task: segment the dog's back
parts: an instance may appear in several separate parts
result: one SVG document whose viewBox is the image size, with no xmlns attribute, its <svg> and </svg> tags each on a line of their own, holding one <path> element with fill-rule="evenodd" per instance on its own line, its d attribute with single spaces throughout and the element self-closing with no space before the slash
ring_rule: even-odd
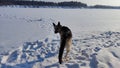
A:
<svg viewBox="0 0 120 68">
<path fill-rule="evenodd" d="M 62 62 L 62 58 L 64 50 L 65 46 L 67 50 L 69 49 L 70 51 L 70 45 L 65 45 L 68 43 L 69 43 L 72 37 L 72 33 L 70 29 L 68 27 L 64 26 L 61 28 L 61 34 L 60 32 L 61 39 L 59 53 L 59 61 L 60 65 Z"/>
<path fill-rule="evenodd" d="M 60 45 L 59 54 L 58 59 L 59 57 L 59 61 L 60 65 L 62 62 L 62 58 L 64 50 L 65 46 L 67 51 L 66 55 L 67 57 L 67 55 L 70 50 L 70 46 L 72 43 L 71 39 L 72 41 L 71 37 L 72 39 L 72 33 L 70 29 L 68 27 L 60 25 L 59 21 L 58 24 L 59 25 L 56 25 L 53 23 L 55 29 L 55 33 L 59 33 L 61 38 Z"/>
<path fill-rule="evenodd" d="M 65 38 L 69 39 L 72 38 L 72 33 L 70 29 L 68 27 L 64 26 L 61 28 L 61 33 L 60 34 L 61 36 L 61 40 Z"/>
</svg>

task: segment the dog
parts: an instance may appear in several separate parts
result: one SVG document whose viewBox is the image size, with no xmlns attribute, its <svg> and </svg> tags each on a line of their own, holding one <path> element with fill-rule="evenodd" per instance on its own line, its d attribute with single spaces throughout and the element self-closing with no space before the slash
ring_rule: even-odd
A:
<svg viewBox="0 0 120 68">
<path fill-rule="evenodd" d="M 58 59 L 60 64 L 62 64 L 63 60 L 62 58 L 64 50 L 66 47 L 66 52 L 65 59 L 67 60 L 68 57 L 67 56 L 70 51 L 72 43 L 72 33 L 70 29 L 68 27 L 64 26 L 61 25 L 59 21 L 57 25 L 54 23 L 53 24 L 54 28 L 54 32 L 55 34 L 58 33 L 60 34 L 60 45 Z"/>
</svg>

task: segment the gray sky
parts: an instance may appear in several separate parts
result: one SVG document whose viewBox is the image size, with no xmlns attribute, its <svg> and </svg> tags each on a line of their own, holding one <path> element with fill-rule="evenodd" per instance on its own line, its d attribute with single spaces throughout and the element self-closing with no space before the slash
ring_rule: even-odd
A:
<svg viewBox="0 0 120 68">
<path fill-rule="evenodd" d="M 89 5 L 101 4 L 102 5 L 107 5 L 120 6 L 120 0 L 40 0 L 43 1 L 50 1 L 55 2 L 68 1 L 79 1 L 85 3 L 87 3 Z"/>
</svg>

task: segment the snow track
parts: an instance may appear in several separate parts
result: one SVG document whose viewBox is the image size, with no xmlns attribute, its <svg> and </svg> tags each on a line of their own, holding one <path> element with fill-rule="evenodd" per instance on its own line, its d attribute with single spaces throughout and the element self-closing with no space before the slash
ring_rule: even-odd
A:
<svg viewBox="0 0 120 68">
<path fill-rule="evenodd" d="M 112 9 L 112 10 L 106 9 L 108 10 L 98 9 L 68 9 L 48 8 L 16 8 L 4 7 L 0 7 L 0 68 L 119 68 L 120 66 L 120 26 L 119 28 L 120 22 L 120 11 Z M 58 62 L 58 54 L 60 43 L 60 38 L 58 34 L 54 35 L 53 28 L 52 24 L 53 22 L 57 24 L 58 21 L 60 21 L 62 25 L 68 26 L 71 30 L 73 34 L 73 45 L 71 50 L 69 54 L 69 61 L 64 62 L 60 65 Z"/>
<path fill-rule="evenodd" d="M 120 53 L 119 55 L 120 49 L 120 33 L 118 32 L 113 32 L 110 31 L 95 35 L 92 35 L 89 37 L 81 39 L 77 39 L 73 38 L 73 46 L 69 55 L 70 60 L 66 62 L 62 62 L 64 63 L 61 65 L 58 63 L 58 59 L 57 59 L 59 48 L 59 44 L 60 40 L 56 38 L 47 38 L 44 40 L 38 40 L 34 42 L 25 42 L 22 47 L 20 47 L 17 49 L 10 52 L 9 55 L 3 56 L 1 61 L 2 65 L 1 66 L 2 68 L 6 67 L 19 68 L 48 68 L 52 67 L 59 68 L 74 68 L 72 67 L 79 68 L 113 68 L 118 68 L 116 67 L 120 65 Z"/>
</svg>

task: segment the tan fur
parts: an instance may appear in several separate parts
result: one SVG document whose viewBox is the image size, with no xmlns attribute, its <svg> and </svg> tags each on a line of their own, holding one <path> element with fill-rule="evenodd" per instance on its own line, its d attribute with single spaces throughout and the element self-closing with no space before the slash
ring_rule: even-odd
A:
<svg viewBox="0 0 120 68">
<path fill-rule="evenodd" d="M 67 59 L 68 56 L 67 56 L 71 49 L 72 43 L 72 38 L 66 40 L 66 46 L 65 44 L 66 49 L 66 53 L 65 58 Z"/>
<path fill-rule="evenodd" d="M 66 41 L 66 46 L 65 44 L 66 52 L 65 59 L 63 59 L 63 61 L 67 61 L 68 59 L 68 53 L 70 52 L 72 44 L 72 38 L 68 38 Z M 62 39 L 62 34 L 64 33 L 60 32 L 60 36 Z"/>
<path fill-rule="evenodd" d="M 68 61 L 69 60 L 68 53 L 70 52 L 72 44 L 72 38 L 68 39 L 66 41 L 65 49 L 66 47 L 66 52 L 65 57 L 61 60 L 64 61 Z"/>
<path fill-rule="evenodd" d="M 60 41 L 60 45 L 58 59 L 60 64 L 62 64 L 62 61 L 65 61 L 63 60 L 68 61 L 68 54 L 70 51 L 72 43 L 72 33 L 70 29 L 68 27 L 64 26 L 61 25 L 59 21 L 57 25 L 54 23 L 53 24 L 55 30 L 54 31 L 55 34 L 58 33 L 60 34 L 60 39 L 61 37 Z M 65 47 L 66 49 L 65 59 L 62 58 L 63 54 Z"/>
</svg>

